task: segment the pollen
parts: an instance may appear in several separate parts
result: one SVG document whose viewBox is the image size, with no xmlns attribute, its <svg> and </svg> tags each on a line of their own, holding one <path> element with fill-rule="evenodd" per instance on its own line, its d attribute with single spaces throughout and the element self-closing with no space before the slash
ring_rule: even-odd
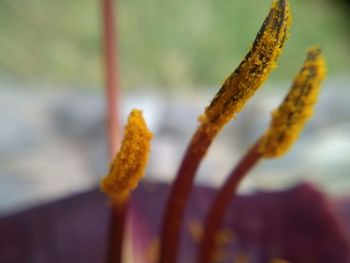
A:
<svg viewBox="0 0 350 263">
<path fill-rule="evenodd" d="M 287 152 L 299 136 L 304 126 L 313 114 L 313 109 L 317 99 L 322 81 L 325 77 L 325 63 L 323 58 L 319 49 L 313 49 L 308 52 L 307 57 L 302 68 L 295 78 L 291 88 L 289 92 L 279 108 L 272 113 L 272 119 L 269 128 L 259 143 L 259 150 L 265 158 L 273 158 L 278 157 Z"/>
<path fill-rule="evenodd" d="M 235 256 L 234 255 L 234 259 L 233 262 L 238 263 L 248 263 L 250 262 L 249 259 L 248 255 L 244 252 L 237 252 Z"/>
<path fill-rule="evenodd" d="M 132 190 L 136 188 L 140 180 L 142 179 L 149 156 L 150 150 L 150 142 L 153 135 L 148 129 L 146 123 L 140 110 L 133 109 L 128 118 L 128 122 L 126 126 L 123 140 L 119 151 L 116 155 L 111 165 L 108 175 L 101 180 L 101 190 L 107 194 L 111 199 L 112 201 L 117 203 L 124 201 Z"/>
<path fill-rule="evenodd" d="M 146 249 L 145 252 L 145 262 L 154 263 L 156 263 L 158 260 L 160 252 L 160 242 L 159 238 L 154 238 L 150 243 Z"/>
<path fill-rule="evenodd" d="M 217 129 L 221 128 L 239 112 L 247 101 L 255 92 L 267 78 L 270 73 L 276 66 L 276 61 L 280 54 L 286 38 L 290 22 L 289 8 L 287 0 L 279 0 L 274 2 L 268 15 L 258 33 L 252 47 L 238 67 L 224 82 L 222 86 L 210 104 L 205 110 L 204 114 L 200 118 L 201 123 L 209 123 Z"/>
<path fill-rule="evenodd" d="M 199 220 L 193 219 L 189 222 L 188 229 L 188 230 L 194 242 L 199 243 L 202 237 L 203 231 L 203 227 Z"/>
<path fill-rule="evenodd" d="M 278 258 L 275 258 L 271 260 L 270 263 L 288 263 L 288 261 Z"/>
</svg>

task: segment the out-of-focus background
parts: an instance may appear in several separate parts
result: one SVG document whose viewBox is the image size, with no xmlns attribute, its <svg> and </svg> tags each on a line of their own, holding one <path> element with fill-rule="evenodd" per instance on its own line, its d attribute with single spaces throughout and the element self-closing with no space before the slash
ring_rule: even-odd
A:
<svg viewBox="0 0 350 263">
<path fill-rule="evenodd" d="M 1 0 L 0 5 L 0 214 L 9 213 L 93 187 L 108 169 L 105 129 L 105 105 L 104 94 L 101 8 L 98 0 L 31 0 Z M 118 0 L 116 4 L 120 94 L 119 106 L 123 125 L 130 109 L 134 107 L 143 109 L 150 127 L 155 134 L 152 153 L 147 176 L 153 180 L 172 181 L 184 150 L 197 124 L 197 117 L 228 75 L 234 70 L 249 48 L 271 4 L 270 0 L 233 1 L 225 0 L 164 1 Z M 291 4 L 293 19 L 290 35 L 277 69 L 236 120 L 224 130 L 212 147 L 199 172 L 198 182 L 219 186 L 225 176 L 249 146 L 266 127 L 271 111 L 279 104 L 305 57 L 306 49 L 316 45 L 321 46 L 327 61 L 329 74 L 313 119 L 292 151 L 281 159 L 263 162 L 244 183 L 242 190 L 249 191 L 258 188 L 270 189 L 285 187 L 302 180 L 310 180 L 329 193 L 340 195 L 349 191 L 350 187 L 350 58 L 350 2 L 343 0 L 292 0 Z"/>
</svg>

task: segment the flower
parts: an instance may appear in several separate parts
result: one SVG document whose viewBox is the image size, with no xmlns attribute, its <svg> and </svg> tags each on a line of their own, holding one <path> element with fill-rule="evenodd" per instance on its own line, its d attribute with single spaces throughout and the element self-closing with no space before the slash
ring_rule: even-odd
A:
<svg viewBox="0 0 350 263">
<path fill-rule="evenodd" d="M 200 122 L 188 146 L 175 179 L 171 187 L 161 224 L 160 240 L 150 241 L 152 248 L 159 245 L 159 255 L 155 254 L 155 262 L 164 263 L 174 263 L 178 262 L 182 228 L 185 209 L 188 204 L 196 171 L 214 139 L 224 125 L 234 117 L 266 79 L 274 67 L 286 39 L 290 18 L 288 0 L 279 0 L 274 2 L 250 50 L 238 67 L 224 82 L 221 88 L 199 118 Z M 310 51 L 288 94 L 274 114 L 269 128 L 256 142 L 233 170 L 223 185 L 219 190 L 209 210 L 199 241 L 198 255 L 194 262 L 202 263 L 223 262 L 222 258 L 216 256 L 220 245 L 217 240 L 221 233 L 220 228 L 237 189 L 240 183 L 252 167 L 256 165 L 261 158 L 274 158 L 282 155 L 290 148 L 311 115 L 322 81 L 325 75 L 325 63 L 318 48 Z M 116 197 L 112 210 L 108 263 L 121 263 L 123 259 L 123 242 L 127 204 L 130 189 L 128 185 L 135 185 L 135 178 L 140 179 L 140 168 L 135 171 L 134 167 L 140 167 L 139 163 L 144 163 L 146 153 L 149 149 L 148 144 L 142 152 L 138 146 L 135 154 L 125 147 L 126 143 L 134 146 L 134 142 L 126 138 L 111 168 L 110 173 L 102 183 L 102 189 L 107 192 L 109 196 Z M 270 256 L 268 260 L 272 262 L 278 260 Z M 128 156 L 122 163 L 120 156 Z M 129 134 L 128 124 L 125 134 Z M 122 193 L 122 206 L 119 199 Z M 118 178 L 122 178 L 121 185 Z"/>
<path fill-rule="evenodd" d="M 300 263 L 321 262 L 350 262 L 350 240 L 346 233 L 350 228 L 350 202 L 332 201 L 308 183 L 278 192 L 260 192 L 244 197 L 236 197 L 236 190 L 249 171 L 262 159 L 280 157 L 290 148 L 311 116 L 325 73 L 325 64 L 319 48 L 310 50 L 302 68 L 295 78 L 290 90 L 280 106 L 274 111 L 269 128 L 259 137 L 228 176 L 226 181 L 218 191 L 207 187 L 192 186 L 196 171 L 214 139 L 227 122 L 234 118 L 265 80 L 274 67 L 286 39 L 290 18 L 288 0 L 279 0 L 274 2 L 250 50 L 238 67 L 224 82 L 221 88 L 199 118 L 199 125 L 190 142 L 174 182 L 171 186 L 165 184 L 140 182 L 143 176 L 150 150 L 150 141 L 152 137 L 140 110 L 132 110 L 125 129 L 123 142 L 111 165 L 108 175 L 101 182 L 101 189 L 110 199 L 109 207 L 100 193 L 93 191 L 30 210 L 24 213 L 0 219 L 0 262 L 52 262 L 169 263 L 181 262 L 185 263 L 268 262 L 273 263 L 296 262 Z"/>
</svg>

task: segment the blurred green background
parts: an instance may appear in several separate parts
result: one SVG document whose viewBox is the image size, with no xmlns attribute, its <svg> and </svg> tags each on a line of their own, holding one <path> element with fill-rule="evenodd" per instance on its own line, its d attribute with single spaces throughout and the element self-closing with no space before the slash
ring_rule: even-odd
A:
<svg viewBox="0 0 350 263">
<path fill-rule="evenodd" d="M 229 0 L 213 1 L 209 0 L 173 1 L 155 0 L 151 1 L 133 0 L 118 0 L 116 9 L 118 29 L 120 74 L 123 90 L 150 86 L 160 88 L 218 86 L 240 61 L 252 42 L 271 4 L 270 0 L 261 0 L 239 1 Z M 101 86 L 102 80 L 101 31 L 100 6 L 98 0 L 0 0 L 0 73 L 2 77 L 20 78 L 26 81 L 43 80 L 74 84 L 85 87 Z M 277 70 L 272 76 L 273 79 L 291 79 L 297 70 L 304 57 L 306 49 L 311 46 L 320 45 L 324 50 L 328 63 L 330 74 L 344 74 L 350 70 L 350 62 L 348 56 L 350 49 L 349 5 L 345 1 L 323 0 L 291 0 L 293 22 L 290 36 Z"/>
</svg>

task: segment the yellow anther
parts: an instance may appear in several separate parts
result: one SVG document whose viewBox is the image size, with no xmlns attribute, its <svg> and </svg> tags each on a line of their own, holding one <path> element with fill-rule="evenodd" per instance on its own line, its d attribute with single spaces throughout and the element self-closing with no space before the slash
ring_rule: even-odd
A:
<svg viewBox="0 0 350 263">
<path fill-rule="evenodd" d="M 287 152 L 294 142 L 297 139 L 305 124 L 310 118 L 313 112 L 313 107 L 316 102 L 322 81 L 325 77 L 325 62 L 319 49 L 314 49 L 309 51 L 307 57 L 301 70 L 294 80 L 294 82 L 288 94 L 279 108 L 272 113 L 272 119 L 269 128 L 261 140 L 259 150 L 265 158 L 272 158 L 280 156 Z"/>
<path fill-rule="evenodd" d="M 286 0 L 281 0 L 274 2 L 270 11 L 258 33 L 251 49 L 238 67 L 225 81 L 223 85 L 210 104 L 206 109 L 204 114 L 200 117 L 201 123 L 209 123 L 213 128 L 217 130 L 221 128 L 238 113 L 247 101 L 265 80 L 271 71 L 275 68 L 277 59 L 280 54 L 286 38 L 288 27 L 290 23 L 289 7 Z"/>
<path fill-rule="evenodd" d="M 121 147 L 119 151 L 116 155 L 111 165 L 110 170 L 108 175 L 101 180 L 101 190 L 109 196 L 114 203 L 123 202 L 130 192 L 132 190 L 137 187 L 138 182 L 140 181 L 144 174 L 145 167 L 148 160 L 150 149 L 150 142 L 152 138 L 152 134 L 148 129 L 141 111 L 135 109 L 129 114 L 128 122 L 125 128 L 125 132 Z"/>
</svg>

